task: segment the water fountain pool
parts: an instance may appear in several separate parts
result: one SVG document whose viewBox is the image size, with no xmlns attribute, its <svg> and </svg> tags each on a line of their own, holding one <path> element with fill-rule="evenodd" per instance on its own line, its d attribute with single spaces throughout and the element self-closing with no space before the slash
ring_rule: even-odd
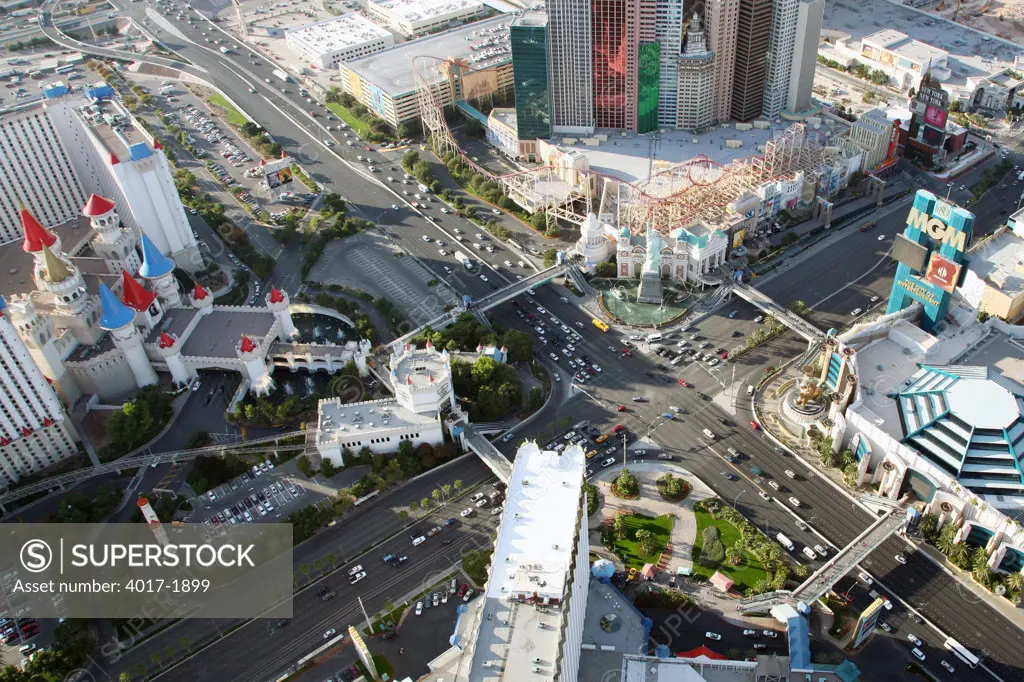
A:
<svg viewBox="0 0 1024 682">
<path fill-rule="evenodd" d="M 297 341 L 302 342 L 326 342 L 335 343 L 339 345 L 351 340 L 357 340 L 359 336 L 355 329 L 341 320 L 315 313 L 300 313 L 292 315 L 292 319 L 299 333 Z"/>
</svg>

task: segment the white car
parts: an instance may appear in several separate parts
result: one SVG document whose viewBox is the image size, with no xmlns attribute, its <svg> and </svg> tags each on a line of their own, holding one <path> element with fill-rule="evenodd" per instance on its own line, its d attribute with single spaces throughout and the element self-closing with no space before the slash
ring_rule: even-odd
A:
<svg viewBox="0 0 1024 682">
<path fill-rule="evenodd" d="M 924 653 L 920 649 L 915 647 L 910 651 L 918 660 L 924 661 L 926 657 Z"/>
<path fill-rule="evenodd" d="M 366 571 L 358 573 L 350 579 L 350 584 L 356 584 L 367 576 Z"/>
<path fill-rule="evenodd" d="M 825 547 L 820 544 L 814 544 L 814 551 L 822 557 L 826 556 L 827 552 Z"/>
<path fill-rule="evenodd" d="M 955 673 L 955 668 L 951 664 L 944 660 L 940 661 L 940 665 L 947 670 L 951 674 Z"/>
<path fill-rule="evenodd" d="M 325 139 L 323 142 L 324 146 L 330 148 L 333 144 L 333 142 Z"/>
<path fill-rule="evenodd" d="M 858 316 L 863 312 L 861 308 L 860 309 L 859 307 L 854 309 L 851 313 L 851 315 L 855 317 Z"/>
<path fill-rule="evenodd" d="M 900 563 L 904 565 L 908 562 L 903 554 L 896 554 L 894 558 Z"/>
<path fill-rule="evenodd" d="M 858 576 L 864 583 L 870 586 L 873 585 L 873 580 L 868 574 L 864 572 L 859 572 Z"/>
<path fill-rule="evenodd" d="M 885 235 L 884 234 L 880 234 L 877 239 L 877 241 L 882 241 L 885 239 Z"/>
<path fill-rule="evenodd" d="M 415 610 L 415 615 L 418 616 L 422 615 L 423 609 L 423 602 L 422 600 L 417 602 Z"/>
<path fill-rule="evenodd" d="M 501 215 L 501 211 L 497 209 L 492 208 L 491 210 L 492 214 L 500 216 Z"/>
<path fill-rule="evenodd" d="M 792 505 L 796 507 L 800 507 L 802 505 L 801 504 L 798 498 L 794 497 L 789 497 L 789 501 Z"/>
<path fill-rule="evenodd" d="M 465 518 L 470 516 L 474 513 L 474 509 L 472 508 L 465 508 L 460 514 L 461 517 Z"/>
<path fill-rule="evenodd" d="M 764 491 L 759 491 L 759 496 L 766 501 L 770 501 L 771 499 L 770 495 Z"/>
<path fill-rule="evenodd" d="M 324 639 L 328 639 L 332 637 L 336 634 L 336 629 L 332 628 L 331 628 L 324 633 L 323 637 Z"/>
<path fill-rule="evenodd" d="M 398 211 L 399 209 L 398 205 L 394 204 L 391 205 L 391 206 L 393 210 Z"/>
<path fill-rule="evenodd" d="M 348 576 L 351 577 L 357 574 L 363 570 L 363 568 L 360 564 L 348 570 Z"/>
<path fill-rule="evenodd" d="M 480 273 L 479 277 L 482 281 L 487 282 L 489 281 L 485 274 Z"/>
<path fill-rule="evenodd" d="M 912 633 L 908 633 L 907 637 L 914 645 L 919 647 L 922 646 L 922 642 L 917 636 Z"/>
<path fill-rule="evenodd" d="M 502 263 L 506 266 L 505 267 L 511 268 L 512 266 L 512 265 L 511 261 L 507 260 L 506 260 Z"/>
<path fill-rule="evenodd" d="M 771 630 L 763 630 L 762 633 L 765 637 L 773 638 L 777 638 L 779 634 L 775 631 Z"/>
<path fill-rule="evenodd" d="M 705 633 L 705 638 L 716 641 L 720 641 L 722 638 L 720 634 L 709 631 Z"/>
</svg>

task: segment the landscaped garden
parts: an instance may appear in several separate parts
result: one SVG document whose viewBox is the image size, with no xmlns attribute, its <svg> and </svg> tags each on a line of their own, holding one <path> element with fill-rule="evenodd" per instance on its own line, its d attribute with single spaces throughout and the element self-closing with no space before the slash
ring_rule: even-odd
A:
<svg viewBox="0 0 1024 682">
<path fill-rule="evenodd" d="M 697 528 L 692 557 L 693 561 L 692 574 L 709 578 L 717 571 L 727 576 L 734 581 L 734 588 L 744 594 L 752 589 L 761 581 L 766 581 L 769 576 L 762 563 L 747 547 L 740 530 L 731 520 L 719 514 L 716 519 L 706 508 L 703 502 L 693 505 Z"/>
<path fill-rule="evenodd" d="M 633 568 L 639 570 L 648 563 L 657 565 L 669 542 L 674 521 L 674 517 L 667 515 L 652 517 L 640 514 L 623 514 L 616 515 L 612 527 L 605 529 L 603 537 L 604 544 L 621 560 L 626 569 Z"/>
</svg>

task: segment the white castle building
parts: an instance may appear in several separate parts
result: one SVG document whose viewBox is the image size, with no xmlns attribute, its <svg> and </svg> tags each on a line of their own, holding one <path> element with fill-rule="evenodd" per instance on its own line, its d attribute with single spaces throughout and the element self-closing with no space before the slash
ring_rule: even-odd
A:
<svg viewBox="0 0 1024 682">
<path fill-rule="evenodd" d="M 698 221 L 686 228 L 677 228 L 666 238 L 650 230 L 643 236 L 633 236 L 627 226 L 621 229 L 617 240 L 616 257 L 619 278 L 639 278 L 645 266 L 652 272 L 657 272 L 662 280 L 699 282 L 701 277 L 722 264 L 727 257 L 728 239 L 723 231 L 708 227 Z"/>
<path fill-rule="evenodd" d="M 103 82 L 78 89 L 59 81 L 43 87 L 43 101 L 6 109 L 0 116 L 0 174 L 8 181 L 0 198 L 0 244 L 20 239 L 19 214 L 23 206 L 31 206 L 41 224 L 51 230 L 76 219 L 88 193 L 107 198 L 97 206 L 86 206 L 85 216 L 115 208 L 128 232 L 144 232 L 160 251 L 189 273 L 201 269 L 204 264 L 186 214 L 180 202 L 167 157 L 158 141 L 115 99 L 113 90 Z M 127 257 L 127 251 L 122 247 L 119 260 Z M 111 243 L 105 254 L 117 250 Z"/>
<path fill-rule="evenodd" d="M 388 378 L 394 392 L 395 398 L 345 404 L 338 399 L 324 400 L 319 403 L 317 446 L 320 456 L 338 466 L 344 465 L 344 450 L 355 452 L 367 446 L 374 454 L 395 452 L 402 441 L 410 441 L 415 446 L 425 443 L 436 445 L 443 443 L 443 428 L 442 413 L 446 407 L 455 408 L 455 397 L 452 379 L 449 353 L 445 350 L 438 352 L 428 340 L 424 348 L 419 349 L 407 344 L 400 355 L 391 354 Z"/>
</svg>

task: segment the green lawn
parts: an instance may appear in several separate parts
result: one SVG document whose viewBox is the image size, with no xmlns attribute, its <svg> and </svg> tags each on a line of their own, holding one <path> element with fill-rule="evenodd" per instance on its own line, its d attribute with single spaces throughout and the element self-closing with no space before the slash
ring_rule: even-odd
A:
<svg viewBox="0 0 1024 682">
<path fill-rule="evenodd" d="M 218 93 L 214 93 L 209 96 L 208 101 L 212 104 L 226 110 L 226 120 L 231 124 L 239 127 L 245 124 L 248 120 L 245 116 L 228 101 L 225 97 Z"/>
<path fill-rule="evenodd" d="M 668 544 L 674 520 L 671 516 L 665 515 L 654 518 L 637 514 L 626 516 L 627 540 L 617 540 L 615 553 L 621 557 L 626 568 L 635 568 L 639 571 L 647 562 L 657 565 L 660 555 Z M 650 555 L 641 555 L 639 548 L 639 543 L 633 539 L 637 530 L 647 530 L 653 532 L 655 537 L 655 551 Z"/>
<path fill-rule="evenodd" d="M 362 138 L 365 138 L 371 131 L 369 124 L 354 115 L 346 108 L 340 104 L 335 102 L 327 103 L 328 108 L 351 128 L 356 133 Z"/>
<path fill-rule="evenodd" d="M 739 529 L 727 521 L 712 518 L 710 514 L 702 510 L 695 510 L 697 529 L 693 550 L 693 573 L 709 577 L 713 575 L 716 569 L 702 565 L 698 561 L 703 542 L 703 530 L 712 525 L 718 528 L 721 540 L 727 550 L 740 539 Z M 767 577 L 766 572 L 758 559 L 748 552 L 744 551 L 744 562 L 739 566 L 733 566 L 724 561 L 718 566 L 717 570 L 732 579 L 737 590 L 744 591 L 751 587 L 759 580 Z"/>
</svg>

